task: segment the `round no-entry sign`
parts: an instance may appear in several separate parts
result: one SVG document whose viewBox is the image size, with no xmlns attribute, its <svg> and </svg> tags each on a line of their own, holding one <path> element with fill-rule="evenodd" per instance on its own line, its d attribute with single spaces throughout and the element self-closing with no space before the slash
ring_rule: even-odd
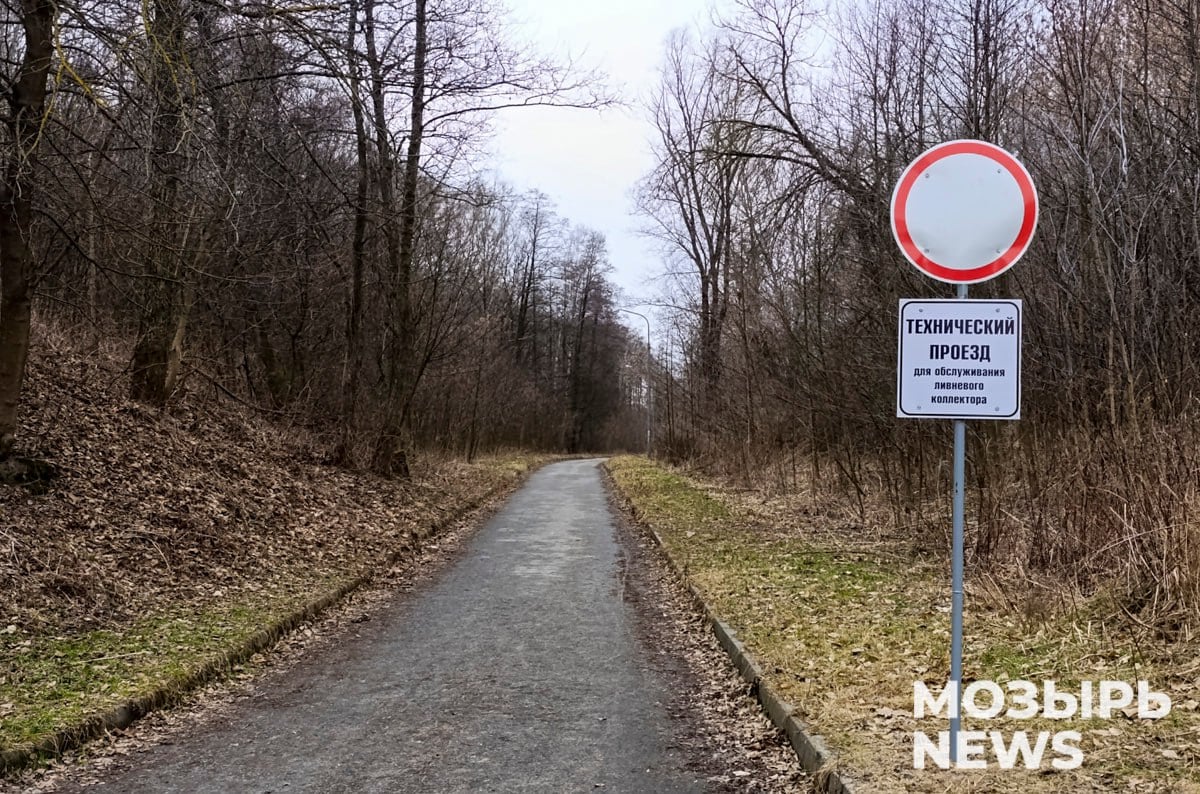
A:
<svg viewBox="0 0 1200 794">
<path fill-rule="evenodd" d="M 1007 270 L 1025 253 L 1032 239 L 1038 216 L 1037 194 L 1026 168 L 1009 153 L 991 143 L 975 140 L 957 140 L 935 146 L 918 157 L 904 171 L 894 191 L 891 204 L 891 223 L 893 234 L 905 257 L 922 272 L 945 283 L 970 284 L 988 280 Z"/>
</svg>

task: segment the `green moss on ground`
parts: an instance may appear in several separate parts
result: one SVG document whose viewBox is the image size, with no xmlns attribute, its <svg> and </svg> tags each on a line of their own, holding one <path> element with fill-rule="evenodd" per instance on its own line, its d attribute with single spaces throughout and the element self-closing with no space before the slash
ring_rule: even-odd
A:
<svg viewBox="0 0 1200 794">
<path fill-rule="evenodd" d="M 27 745 L 116 705 L 160 689 L 173 690 L 209 660 L 241 644 L 286 613 L 294 604 L 294 594 L 281 594 L 272 599 L 260 597 L 245 601 L 215 603 L 203 608 L 185 610 L 145 618 L 122 630 L 103 629 L 64 636 L 24 637 L 16 631 L 6 636 L 0 680 L 0 702 L 7 704 L 0 726 L 0 748 Z"/>
<path fill-rule="evenodd" d="M 160 588 L 146 591 L 142 612 L 136 619 L 117 621 L 88 630 L 66 621 L 0 625 L 0 752 L 31 746 L 132 701 L 158 693 L 180 693 L 203 670 L 247 645 L 251 638 L 388 561 L 388 552 L 411 548 L 409 538 L 468 505 L 493 487 L 512 487 L 522 475 L 550 458 L 513 453 L 482 458 L 474 464 L 456 464 L 454 484 L 437 489 L 438 499 L 426 498 L 402 506 L 409 532 L 398 533 L 396 514 L 388 516 L 390 534 L 380 534 L 380 543 L 392 539 L 391 547 L 363 543 L 356 554 L 307 560 L 299 543 L 284 567 L 233 576 L 226 568 L 219 586 L 207 581 L 180 581 L 178 590 Z M 338 545 L 341 532 L 362 532 L 362 526 L 351 523 L 328 530 L 323 544 Z"/>
<path fill-rule="evenodd" d="M 654 527 L 708 603 L 734 629 L 762 664 L 768 679 L 824 735 L 865 791 L 968 791 L 1199 790 L 1200 722 L 1197 718 L 1195 647 L 1165 647 L 1152 654 L 1134 633 L 1106 624 L 1100 598 L 1034 621 L 1000 600 L 969 592 L 965 623 L 966 679 L 1054 681 L 1069 692 L 1081 680 L 1147 680 L 1173 697 L 1176 706 L 1169 718 L 1152 722 L 1121 717 L 1113 720 L 963 721 L 967 729 L 1012 731 L 1080 730 L 1085 763 L 1077 772 L 1050 774 L 996 769 L 979 772 L 912 770 L 912 734 L 917 729 L 932 735 L 946 727 L 940 720 L 912 718 L 914 679 L 938 689 L 948 677 L 949 617 L 948 566 L 942 561 L 920 560 L 893 548 L 873 548 L 835 527 L 817 527 L 780 530 L 793 521 L 764 521 L 761 504 L 750 511 L 700 481 L 641 458 L 621 456 L 607 464 L 615 484 L 643 521 Z"/>
<path fill-rule="evenodd" d="M 27 746 L 129 701 L 159 691 L 180 691 L 200 669 L 248 643 L 252 637 L 306 605 L 317 594 L 334 591 L 344 582 L 325 576 L 279 583 L 269 592 L 243 592 L 202 605 L 181 605 L 141 619 L 126 627 L 49 636 L 26 636 L 17 630 L 6 634 L 0 661 L 0 749 Z"/>
</svg>

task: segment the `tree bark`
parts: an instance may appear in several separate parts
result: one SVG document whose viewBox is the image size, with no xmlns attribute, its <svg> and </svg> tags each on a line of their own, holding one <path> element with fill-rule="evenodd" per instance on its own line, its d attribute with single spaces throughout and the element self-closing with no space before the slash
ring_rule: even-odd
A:
<svg viewBox="0 0 1200 794">
<path fill-rule="evenodd" d="M 150 162 L 151 227 L 154 235 L 154 250 L 148 252 L 138 336 L 132 356 L 131 398 L 154 405 L 164 405 L 174 389 L 179 369 L 186 321 L 186 293 L 183 268 L 183 242 L 178 215 L 179 192 L 184 166 L 183 140 L 184 132 L 184 21 L 180 0 L 155 0 L 153 17 L 149 25 L 154 113 Z"/>
<path fill-rule="evenodd" d="M 29 349 L 33 280 L 33 258 L 30 248 L 32 171 L 36 161 L 36 150 L 43 124 L 47 80 L 53 55 L 52 28 L 56 6 L 47 0 L 22 0 L 22 14 L 25 42 L 25 52 L 9 94 L 9 116 L 6 122 L 11 146 L 3 167 L 3 182 L 0 186 L 0 459 L 7 458 L 15 443 L 20 395 Z"/>
<path fill-rule="evenodd" d="M 356 184 L 351 252 L 351 279 L 349 292 L 342 388 L 342 428 L 341 441 L 336 456 L 340 464 L 347 465 L 351 462 L 354 439 L 357 429 L 357 417 L 362 361 L 362 305 L 368 211 L 369 170 L 367 149 L 368 143 L 361 89 L 362 79 L 355 46 L 358 3 L 352 3 L 348 13 L 349 18 L 346 47 L 350 88 L 351 109 L 354 121 L 356 150 Z"/>
<path fill-rule="evenodd" d="M 414 7 L 414 42 L 410 126 L 401 187 L 400 226 L 394 277 L 394 299 L 395 343 L 391 355 L 392 378 L 389 387 L 389 403 L 384 431 L 376 457 L 376 468 L 384 473 L 407 477 L 409 473 L 407 456 L 408 416 L 412 394 L 416 386 L 412 363 L 413 329 L 410 292 L 415 249 L 420 162 L 424 131 L 426 66 L 428 49 L 426 0 L 416 0 Z"/>
</svg>

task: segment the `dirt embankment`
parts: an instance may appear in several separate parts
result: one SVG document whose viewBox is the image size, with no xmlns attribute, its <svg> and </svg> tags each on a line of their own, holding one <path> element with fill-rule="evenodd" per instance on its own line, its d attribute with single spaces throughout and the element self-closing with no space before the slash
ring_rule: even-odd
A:
<svg viewBox="0 0 1200 794">
<path fill-rule="evenodd" d="M 194 392 L 183 395 L 165 412 L 126 400 L 121 356 L 48 349 L 54 340 L 41 340 L 40 353 L 29 364 L 20 444 L 27 455 L 52 463 L 58 473 L 45 489 L 0 483 L 0 751 L 26 746 L 143 691 L 184 677 L 202 661 L 300 606 L 341 587 L 418 544 L 423 536 L 498 490 L 515 484 L 532 462 L 528 456 L 491 457 L 473 463 L 417 458 L 412 481 L 397 482 L 326 465 L 320 440 L 304 429 L 284 429 L 231 400 Z"/>
</svg>

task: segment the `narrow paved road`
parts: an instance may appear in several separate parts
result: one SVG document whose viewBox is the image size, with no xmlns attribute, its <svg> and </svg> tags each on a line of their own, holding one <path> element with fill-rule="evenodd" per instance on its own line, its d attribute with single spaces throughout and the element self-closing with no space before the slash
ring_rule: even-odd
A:
<svg viewBox="0 0 1200 794">
<path fill-rule="evenodd" d="M 93 791 L 166 792 L 703 792 L 703 774 L 687 769 L 684 727 L 665 713 L 669 683 L 652 669 L 634 631 L 632 610 L 624 601 L 613 522 L 596 461 L 570 461 L 543 468 L 476 535 L 463 555 L 424 589 L 405 597 L 368 624 L 362 634 L 266 687 L 264 694 L 237 706 L 229 723 L 148 750 Z"/>
</svg>

